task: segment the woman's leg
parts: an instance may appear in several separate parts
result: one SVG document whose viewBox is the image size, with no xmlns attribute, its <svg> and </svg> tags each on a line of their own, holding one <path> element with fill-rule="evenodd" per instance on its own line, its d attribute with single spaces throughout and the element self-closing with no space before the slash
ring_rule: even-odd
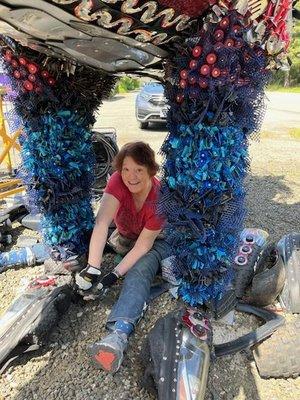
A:
<svg viewBox="0 0 300 400">
<path fill-rule="evenodd" d="M 120 296 L 109 316 L 107 326 L 113 331 L 99 342 L 94 343 L 90 348 L 90 352 L 97 365 L 108 372 L 115 373 L 119 368 L 123 359 L 123 353 L 127 346 L 127 340 L 128 336 L 133 330 L 135 325 L 142 315 L 146 304 L 149 298 L 151 284 L 160 267 L 161 260 L 170 256 L 170 249 L 166 242 L 162 240 L 157 240 L 151 250 L 135 264 L 132 268 L 126 275 Z"/>
<path fill-rule="evenodd" d="M 163 240 L 156 240 L 151 250 L 136 263 L 129 271 L 126 275 L 120 295 L 118 300 L 115 304 L 108 318 L 107 324 L 109 328 L 118 320 L 123 320 L 135 325 L 142 315 L 146 304 L 149 298 L 151 285 L 160 267 L 161 261 L 171 255 L 171 251 L 169 245 Z"/>
</svg>

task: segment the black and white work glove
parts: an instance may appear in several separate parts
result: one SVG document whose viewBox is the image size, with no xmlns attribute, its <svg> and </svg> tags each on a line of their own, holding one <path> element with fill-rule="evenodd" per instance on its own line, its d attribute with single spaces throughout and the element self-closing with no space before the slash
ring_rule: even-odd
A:
<svg viewBox="0 0 300 400">
<path fill-rule="evenodd" d="M 97 284 L 97 289 L 100 290 L 111 287 L 113 285 L 116 283 L 120 276 L 116 271 L 114 271 L 105 275 L 101 281 Z"/>
<path fill-rule="evenodd" d="M 101 271 L 98 269 L 88 264 L 86 268 L 85 268 L 80 272 L 75 275 L 75 282 L 79 291 L 86 291 L 91 289 L 91 288 L 96 286 L 100 281 Z"/>
<path fill-rule="evenodd" d="M 110 272 L 104 276 L 102 280 L 100 280 L 100 275 L 92 276 L 93 283 L 90 283 L 90 287 L 86 289 L 82 289 L 83 286 L 87 287 L 86 283 L 79 288 L 78 283 L 77 285 L 79 289 L 78 292 L 82 296 L 84 300 L 88 301 L 89 300 L 94 300 L 100 297 L 105 295 L 105 294 L 112 285 L 115 284 L 120 276 L 117 272 Z M 81 279 L 85 280 L 90 278 L 90 273 L 94 271 L 89 269 L 86 274 L 85 272 L 83 278 Z M 91 267 L 94 269 L 96 268 Z M 82 273 L 78 274 L 79 275 Z"/>
</svg>

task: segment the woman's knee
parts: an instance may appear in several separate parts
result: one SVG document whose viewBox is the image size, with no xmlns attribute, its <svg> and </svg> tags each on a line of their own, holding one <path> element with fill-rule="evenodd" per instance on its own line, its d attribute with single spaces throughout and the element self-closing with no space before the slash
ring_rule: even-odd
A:
<svg viewBox="0 0 300 400">
<path fill-rule="evenodd" d="M 128 271 L 126 275 L 125 280 L 140 279 L 149 279 L 149 280 L 153 279 L 159 269 L 160 263 L 159 257 L 155 254 L 151 253 L 151 249 L 148 253 L 135 263 L 135 265 Z"/>
</svg>

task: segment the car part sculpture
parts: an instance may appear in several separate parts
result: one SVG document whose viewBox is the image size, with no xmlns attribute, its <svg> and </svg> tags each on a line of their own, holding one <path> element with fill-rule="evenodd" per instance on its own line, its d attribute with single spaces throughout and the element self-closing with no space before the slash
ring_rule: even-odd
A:
<svg viewBox="0 0 300 400">
<path fill-rule="evenodd" d="M 290 41 L 288 22 L 291 11 L 291 0 L 173 0 L 110 0 L 78 1 L 70 0 L 36 1 L 0 0 L 0 30 L 4 35 L 2 39 L 3 59 L 17 95 L 14 99 L 16 111 L 23 121 L 22 150 L 23 163 L 22 176 L 33 204 L 43 213 L 43 232 L 46 243 L 53 248 L 52 256 L 63 260 L 74 254 L 86 251 L 93 218 L 89 195 L 93 177 L 93 161 L 90 127 L 94 121 L 93 113 L 114 85 L 116 72 L 131 72 L 163 78 L 170 107 L 168 118 L 169 134 L 162 148 L 165 159 L 163 170 L 163 185 L 159 210 L 168 217 L 167 235 L 174 249 L 174 271 L 181 280 L 179 292 L 186 302 L 196 305 L 222 296 L 233 277 L 232 258 L 237 246 L 245 212 L 243 183 L 248 169 L 248 141 L 251 134 L 258 132 L 264 113 L 264 88 L 268 81 L 272 70 L 285 64 L 285 53 Z"/>
</svg>

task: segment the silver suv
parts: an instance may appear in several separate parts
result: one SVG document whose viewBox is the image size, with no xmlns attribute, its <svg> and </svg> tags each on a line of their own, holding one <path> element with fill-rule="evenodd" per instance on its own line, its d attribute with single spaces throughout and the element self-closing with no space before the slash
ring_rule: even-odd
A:
<svg viewBox="0 0 300 400">
<path fill-rule="evenodd" d="M 140 129 L 147 129 L 150 122 L 166 122 L 166 118 L 169 107 L 167 103 L 167 100 L 164 94 L 164 88 L 162 84 L 158 82 L 152 82 L 147 84 L 142 88 L 140 92 L 136 98 L 136 108 L 135 106 L 137 120 L 140 122 Z"/>
</svg>

